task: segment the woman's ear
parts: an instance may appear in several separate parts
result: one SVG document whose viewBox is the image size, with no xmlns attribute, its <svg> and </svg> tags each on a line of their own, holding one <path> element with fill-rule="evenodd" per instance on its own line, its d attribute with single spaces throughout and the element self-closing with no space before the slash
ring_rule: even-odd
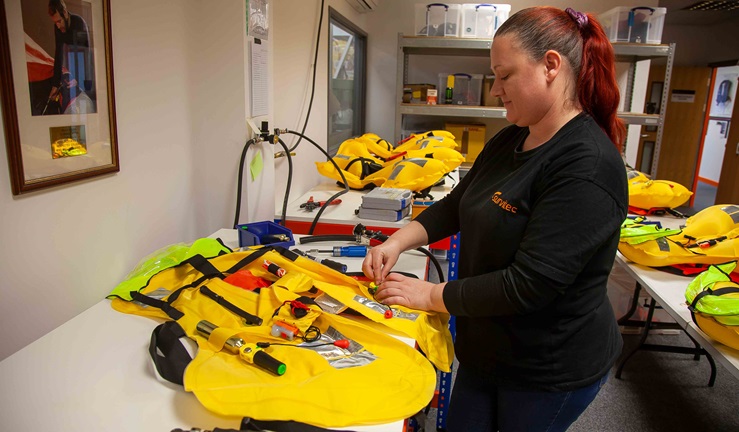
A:
<svg viewBox="0 0 739 432">
<path fill-rule="evenodd" d="M 562 58 L 558 51 L 550 50 L 545 53 L 544 60 L 546 69 L 546 73 L 547 81 L 550 82 L 560 73 L 562 66 Z"/>
</svg>

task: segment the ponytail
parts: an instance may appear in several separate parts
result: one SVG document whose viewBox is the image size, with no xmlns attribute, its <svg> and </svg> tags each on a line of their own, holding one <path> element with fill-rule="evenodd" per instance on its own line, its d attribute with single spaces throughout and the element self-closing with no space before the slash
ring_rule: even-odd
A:
<svg viewBox="0 0 739 432">
<path fill-rule="evenodd" d="M 623 123 L 616 115 L 620 98 L 615 73 L 615 60 L 613 48 L 602 28 L 593 15 L 576 12 L 570 9 L 566 11 L 557 8 L 544 6 L 525 9 L 518 12 L 505 21 L 496 32 L 496 36 L 511 34 L 516 37 L 522 49 L 536 60 L 542 59 L 548 50 L 555 50 L 568 60 L 576 78 L 576 98 L 583 110 L 592 116 L 621 153 L 625 130 Z"/>
<path fill-rule="evenodd" d="M 583 110 L 592 116 L 614 143 L 621 153 L 625 135 L 625 127 L 622 120 L 617 117 L 617 111 L 620 99 L 619 91 L 615 75 L 615 68 L 614 51 L 600 24 L 591 14 L 587 14 L 588 22 L 581 30 L 583 41 L 583 47 L 582 62 L 578 78 L 578 98 Z"/>
</svg>

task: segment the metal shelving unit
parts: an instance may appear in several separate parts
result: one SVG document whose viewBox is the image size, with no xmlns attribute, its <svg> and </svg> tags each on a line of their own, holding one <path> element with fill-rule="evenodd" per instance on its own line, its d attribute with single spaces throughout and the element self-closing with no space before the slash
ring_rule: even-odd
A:
<svg viewBox="0 0 739 432">
<path fill-rule="evenodd" d="M 396 95 L 397 102 L 395 121 L 395 142 L 401 139 L 403 117 L 407 115 L 485 118 L 505 118 L 506 109 L 497 107 L 433 105 L 401 103 L 404 84 L 408 82 L 409 56 L 416 55 L 460 56 L 488 57 L 492 41 L 487 39 L 476 39 L 441 37 L 404 36 L 401 32 L 398 37 Z M 675 44 L 663 44 L 657 45 L 629 43 L 613 43 L 617 62 L 630 63 L 626 88 L 622 92 L 625 102 L 624 106 L 631 107 L 635 73 L 637 61 L 662 58 L 666 58 L 667 62 L 660 114 L 648 114 L 629 112 L 621 112 L 617 115 L 628 125 L 658 126 L 657 137 L 654 149 L 651 175 L 656 175 L 657 166 L 663 133 L 664 121 L 675 49 Z"/>
</svg>

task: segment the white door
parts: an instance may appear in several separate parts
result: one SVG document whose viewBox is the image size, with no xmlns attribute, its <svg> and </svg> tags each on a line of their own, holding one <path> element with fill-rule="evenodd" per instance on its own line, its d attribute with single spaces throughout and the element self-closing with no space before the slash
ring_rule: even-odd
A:
<svg viewBox="0 0 739 432">
<path fill-rule="evenodd" d="M 730 119 L 710 119 L 708 125 L 704 141 L 699 172 L 699 180 L 708 180 L 708 184 L 718 184 L 721 172 L 722 164 L 729 131 Z"/>
</svg>

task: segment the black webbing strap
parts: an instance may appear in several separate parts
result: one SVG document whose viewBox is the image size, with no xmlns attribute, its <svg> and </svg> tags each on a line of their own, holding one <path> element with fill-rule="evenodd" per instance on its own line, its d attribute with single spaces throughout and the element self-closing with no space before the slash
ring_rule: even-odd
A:
<svg viewBox="0 0 739 432">
<path fill-rule="evenodd" d="M 256 420 L 245 416 L 242 421 L 240 428 L 241 431 L 247 431 L 260 432 L 264 431 L 279 432 L 343 432 L 331 429 L 331 430 L 295 421 L 279 421 L 275 420 L 271 421 L 265 420 Z"/>
<path fill-rule="evenodd" d="M 183 380 L 185 369 L 192 359 L 189 353 L 179 339 L 186 336 L 185 332 L 177 322 L 172 321 L 168 321 L 156 327 L 152 333 L 149 346 L 149 352 L 151 357 L 160 376 L 168 381 L 176 384 L 183 385 Z"/>
<path fill-rule="evenodd" d="M 725 287 L 727 288 L 722 288 L 714 290 L 707 289 L 702 291 L 696 295 L 694 299 L 689 306 L 689 309 L 692 311 L 696 310 L 696 306 L 699 300 L 706 296 L 710 295 L 719 296 L 727 294 L 735 293 L 739 293 L 739 288 L 729 287 Z"/>
<path fill-rule="evenodd" d="M 168 302 L 150 297 L 147 296 L 137 291 L 131 291 L 130 294 L 133 300 L 144 304 L 150 306 L 158 308 L 165 312 L 170 318 L 176 321 L 181 318 L 184 314 L 169 304 Z"/>
<path fill-rule="evenodd" d="M 237 271 L 258 259 L 268 252 L 276 248 L 272 246 L 264 246 L 249 255 L 234 265 L 224 273 L 231 274 L 236 273 Z"/>
<path fill-rule="evenodd" d="M 198 271 L 208 278 L 217 277 L 221 278 L 221 279 L 225 277 L 222 272 L 215 267 L 208 259 L 201 255 L 195 255 L 184 261 L 182 264 L 189 264 Z"/>
</svg>

